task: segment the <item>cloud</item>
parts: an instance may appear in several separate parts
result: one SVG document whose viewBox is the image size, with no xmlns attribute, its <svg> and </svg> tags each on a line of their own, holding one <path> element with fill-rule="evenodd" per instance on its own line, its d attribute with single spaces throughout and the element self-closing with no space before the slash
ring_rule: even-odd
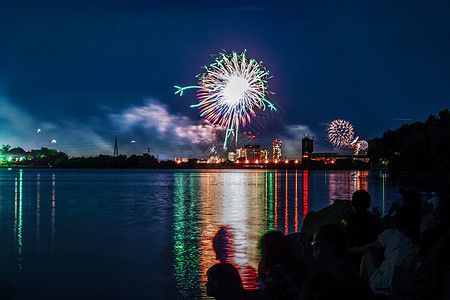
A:
<svg viewBox="0 0 450 300">
<path fill-rule="evenodd" d="M 66 120 L 59 122 L 54 128 L 43 131 L 44 135 L 49 139 L 54 139 L 58 142 L 50 147 L 55 148 L 73 156 L 86 156 L 102 154 L 108 154 L 112 155 L 113 151 L 113 139 L 103 135 L 102 132 L 102 124 L 97 124 L 94 120 L 90 120 L 87 122 L 83 122 L 80 120 L 71 119 L 73 120 Z"/>
<path fill-rule="evenodd" d="M 0 119 L 1 127 L 0 144 L 10 144 L 13 148 L 20 147 L 28 151 L 32 149 L 39 149 L 42 147 L 52 148 L 66 153 L 70 155 L 97 155 L 106 151 L 111 152 L 112 147 L 102 135 L 98 133 L 98 126 L 92 122 L 84 120 L 70 119 L 63 115 L 60 115 L 60 119 L 51 121 L 41 120 L 42 116 L 39 114 L 35 115 L 21 108 L 6 96 L 0 95 Z M 57 140 L 55 144 L 50 143 L 53 140 Z"/>
<path fill-rule="evenodd" d="M 152 144 L 152 148 L 156 148 L 158 152 L 165 152 L 168 157 L 172 156 L 195 156 L 201 154 L 197 151 L 205 152 L 208 145 L 215 141 L 216 131 L 223 130 L 204 121 L 195 121 L 186 116 L 171 113 L 167 106 L 154 99 L 147 99 L 143 106 L 133 106 L 125 109 L 118 113 L 111 113 L 109 116 L 110 122 L 131 136 L 138 135 L 150 144 Z"/>
<path fill-rule="evenodd" d="M 56 119 L 49 120 L 41 114 L 33 114 L 21 108 L 11 99 L 0 94 L 0 119 L 1 127 L 0 144 L 9 144 L 13 147 L 21 147 L 26 150 L 37 149 L 44 147 L 53 148 L 64 152 L 72 156 L 86 156 L 102 154 L 113 154 L 114 138 L 117 137 L 119 142 L 119 153 L 128 155 L 145 153 L 149 147 L 152 154 L 159 154 L 160 158 L 187 157 L 196 157 L 209 152 L 214 145 L 215 136 L 223 130 L 203 121 L 195 121 L 184 115 L 171 113 L 167 106 L 154 99 L 148 99 L 143 106 L 132 106 L 116 113 L 108 113 L 97 118 L 83 119 L 69 118 L 61 112 Z M 57 140 L 53 145 L 51 140 Z"/>
<path fill-rule="evenodd" d="M 5 96 L 0 96 L 0 121 L 2 126 L 2 130 L 4 134 L 8 132 L 10 134 L 16 134 L 20 135 L 25 134 L 30 131 L 30 129 L 34 127 L 34 120 L 24 111 L 18 107 L 13 105 L 9 103 L 9 99 Z"/>
<path fill-rule="evenodd" d="M 300 124 L 296 125 L 289 125 L 285 126 L 285 130 L 290 137 L 300 137 L 300 139 L 303 138 L 304 135 L 313 135 L 313 133 L 309 127 L 308 125 L 303 125 Z"/>
</svg>

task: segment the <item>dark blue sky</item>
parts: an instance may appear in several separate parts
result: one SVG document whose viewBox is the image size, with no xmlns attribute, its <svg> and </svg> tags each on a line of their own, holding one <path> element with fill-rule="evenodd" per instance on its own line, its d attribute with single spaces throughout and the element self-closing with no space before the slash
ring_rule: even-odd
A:
<svg viewBox="0 0 450 300">
<path fill-rule="evenodd" d="M 174 85 L 196 85 L 196 75 L 202 72 L 202 67 L 211 63 L 213 53 L 247 50 L 248 55 L 264 63 L 274 77 L 268 81 L 277 112 L 266 112 L 254 118 L 250 126 L 242 130 L 260 130 L 259 144 L 268 149 L 274 139 L 283 139 L 284 154 L 291 158 L 299 156 L 302 134 L 314 135 L 318 151 L 333 151 L 326 140 L 326 124 L 337 118 L 348 120 L 362 139 L 371 139 L 404 123 L 425 120 L 428 116 L 449 107 L 450 73 L 450 2 L 446 1 L 329 1 L 229 1 L 225 4 L 197 1 L 41 1 L 38 5 L 35 1 L 0 4 L 0 143 L 26 148 L 52 147 L 73 155 L 112 154 L 114 137 L 118 136 L 120 152 L 125 154 L 151 152 L 165 158 L 206 155 L 212 144 L 211 128 L 201 120 L 198 109 L 189 107 L 197 102 L 194 90 L 186 91 L 182 98 L 174 94 Z M 220 147 L 222 141 L 219 133 L 215 143 Z M 245 143 L 245 137 L 240 135 L 240 147 Z"/>
</svg>

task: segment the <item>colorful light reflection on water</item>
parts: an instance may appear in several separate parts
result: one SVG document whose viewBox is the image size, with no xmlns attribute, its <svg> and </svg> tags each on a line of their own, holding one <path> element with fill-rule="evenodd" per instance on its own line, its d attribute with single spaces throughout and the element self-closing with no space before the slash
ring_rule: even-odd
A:
<svg viewBox="0 0 450 300">
<path fill-rule="evenodd" d="M 300 231 L 305 216 L 310 210 L 318 211 L 337 199 L 349 199 L 354 191 L 361 188 L 368 189 L 374 199 L 373 204 L 387 209 L 398 195 L 398 187 L 391 186 L 388 176 L 384 174 L 375 179 L 366 172 L 338 172 L 291 170 L 171 170 L 167 171 L 133 170 L 14 170 L 0 170 L 0 230 L 3 246 L 0 250 L 1 263 L 0 278 L 8 280 L 16 286 L 24 299 L 33 294 L 61 296 L 73 290 L 71 284 L 92 290 L 99 295 L 128 295 L 131 286 L 134 293 L 129 299 L 153 298 L 158 299 L 166 298 L 197 299 L 205 296 L 206 271 L 218 261 L 211 241 L 221 227 L 226 229 L 227 260 L 238 268 L 246 289 L 258 289 L 257 270 L 259 259 L 258 243 L 261 236 L 269 230 L 276 229 L 288 234 Z"/>
<path fill-rule="evenodd" d="M 250 175 L 244 171 L 237 171 L 190 173 L 179 173 L 175 175 L 174 190 L 175 219 L 174 223 L 175 245 L 175 275 L 177 279 L 178 289 L 182 297 L 200 293 L 205 297 L 206 270 L 218 262 L 213 247 L 212 240 L 219 229 L 224 226 L 228 233 L 227 243 L 230 251 L 227 261 L 233 264 L 241 274 L 245 289 L 258 289 L 257 272 L 259 259 L 258 244 L 260 237 L 269 230 L 277 229 L 287 234 L 299 232 L 304 218 L 310 209 L 318 210 L 338 199 L 349 200 L 354 191 L 368 188 L 368 172 L 352 172 L 316 173 L 308 171 L 286 171 L 274 170 L 272 171 L 254 171 Z M 313 182 L 324 182 L 328 195 L 325 203 L 314 202 L 316 190 Z"/>
</svg>

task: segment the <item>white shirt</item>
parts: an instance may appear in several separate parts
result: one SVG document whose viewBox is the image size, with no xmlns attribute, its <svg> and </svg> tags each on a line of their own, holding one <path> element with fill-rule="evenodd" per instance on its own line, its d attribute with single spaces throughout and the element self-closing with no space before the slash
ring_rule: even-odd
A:
<svg viewBox="0 0 450 300">
<path fill-rule="evenodd" d="M 374 271 L 369 281 L 372 290 L 390 288 L 390 279 L 392 270 L 394 266 L 398 266 L 402 264 L 404 259 L 411 254 L 415 254 L 416 247 L 414 243 L 399 230 L 395 229 L 389 229 L 384 231 L 380 234 L 378 239 L 382 246 L 386 248 L 384 254 L 385 258 L 380 267 Z"/>
</svg>

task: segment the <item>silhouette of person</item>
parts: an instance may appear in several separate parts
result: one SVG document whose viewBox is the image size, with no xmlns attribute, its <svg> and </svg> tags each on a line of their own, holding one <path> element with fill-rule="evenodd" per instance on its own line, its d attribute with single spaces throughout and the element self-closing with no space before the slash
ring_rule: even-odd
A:
<svg viewBox="0 0 450 300">
<path fill-rule="evenodd" d="M 214 237 L 213 240 L 213 248 L 216 254 L 216 259 L 223 263 L 229 261 L 230 250 L 231 246 L 229 229 L 227 227 L 223 226 L 222 225 Z"/>
<path fill-rule="evenodd" d="M 350 215 L 341 222 L 347 232 L 349 240 L 349 247 L 360 247 L 369 243 L 376 241 L 381 231 L 380 219 L 368 210 L 371 204 L 371 196 L 366 190 L 358 190 L 353 193 L 351 203 L 355 211 L 354 213 Z M 350 256 L 354 269 L 359 272 L 361 261 L 364 253 L 352 253 Z"/>
<path fill-rule="evenodd" d="M 402 204 L 403 205 L 399 206 L 395 203 L 393 203 L 386 216 L 381 219 L 382 229 L 389 229 L 393 228 L 396 223 L 396 215 L 401 207 L 406 206 L 411 206 L 416 207 L 419 211 L 419 232 L 422 233 L 427 229 L 435 225 L 437 221 L 434 215 L 435 213 L 432 205 L 427 203 L 423 206 L 422 196 L 419 192 L 402 188 L 401 192 L 402 200 Z"/>
<path fill-rule="evenodd" d="M 367 252 L 363 258 L 361 265 L 361 275 L 364 279 L 368 279 L 373 290 L 382 289 L 390 289 L 390 278 L 393 267 L 401 265 L 407 256 L 415 253 L 419 240 L 420 230 L 419 232 L 420 225 L 418 208 L 412 205 L 404 205 L 398 211 L 396 215 L 396 221 L 394 229 L 388 229 L 382 232 L 376 241 L 353 250 Z M 385 248 L 384 253 L 384 260 L 382 261 L 375 252 L 369 250 L 381 249 L 379 248 Z"/>
<path fill-rule="evenodd" d="M 218 300 L 224 299 L 228 300 L 233 299 L 239 300 L 245 298 L 244 288 L 243 287 L 241 278 L 238 271 L 232 264 L 226 263 L 219 263 L 209 268 L 207 272 L 207 276 L 208 280 L 206 284 L 207 294 L 208 297 L 213 297 Z"/>
<path fill-rule="evenodd" d="M 425 231 L 421 240 L 420 253 L 428 259 L 434 267 L 437 285 L 435 291 L 432 291 L 436 299 L 443 299 L 446 292 L 450 292 L 450 255 L 449 257 L 450 249 L 450 197 L 447 197 L 440 201 L 438 208 L 439 212 L 439 218 L 440 222 L 436 225 Z"/>
<path fill-rule="evenodd" d="M 269 299 L 291 299 L 294 297 L 298 297 L 300 274 L 302 270 L 301 267 L 289 250 L 289 249 L 286 237 L 281 231 L 274 230 L 268 232 L 261 238 L 260 243 L 261 256 L 262 258 L 258 267 L 258 273 L 259 277 L 265 286 L 265 293 Z"/>
<path fill-rule="evenodd" d="M 319 299 L 323 300 L 350 299 L 373 299 L 374 295 L 368 284 L 361 279 L 359 275 L 353 268 L 346 258 L 348 246 L 348 240 L 346 232 L 337 224 L 327 224 L 320 227 L 314 236 L 312 244 L 314 260 L 308 271 L 308 275 L 305 283 L 303 287 L 300 300 L 314 300 Z"/>
<path fill-rule="evenodd" d="M 232 229 L 227 226 L 221 226 L 213 238 L 212 242 L 216 257 L 217 260 L 222 263 L 231 263 L 232 258 L 233 254 L 233 238 Z M 247 295 L 254 295 L 259 294 L 255 291 L 260 283 L 257 280 L 257 272 L 254 267 L 247 264 L 240 263 L 236 265 L 238 272 L 243 272 L 245 275 L 243 285 L 250 289 L 245 291 Z"/>
<path fill-rule="evenodd" d="M 380 220 L 372 213 L 368 210 L 371 204 L 371 196 L 366 190 L 359 190 L 353 193 L 351 203 L 356 212 L 344 219 L 345 228 L 348 234 L 349 242 L 349 247 L 362 246 L 373 241 L 377 240 L 378 236 L 381 232 Z"/>
</svg>

